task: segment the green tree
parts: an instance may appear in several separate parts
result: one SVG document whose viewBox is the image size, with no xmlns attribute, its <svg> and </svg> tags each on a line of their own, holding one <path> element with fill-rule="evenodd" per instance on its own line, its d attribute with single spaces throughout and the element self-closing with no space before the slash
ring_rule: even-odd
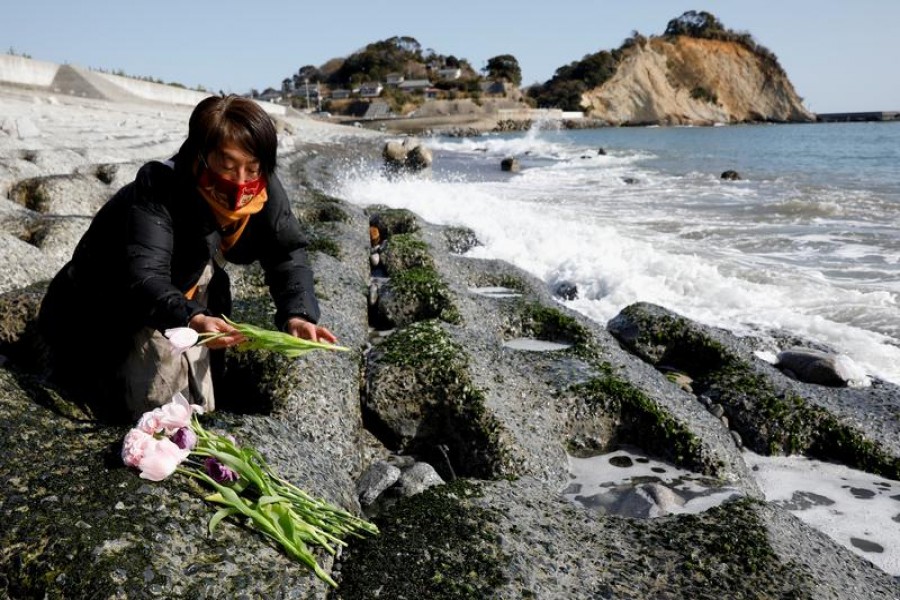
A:
<svg viewBox="0 0 900 600">
<path fill-rule="evenodd" d="M 614 75 L 617 69 L 621 52 L 617 50 L 612 52 L 604 50 L 593 54 L 586 55 L 580 61 L 576 61 L 557 69 L 553 78 L 541 86 L 532 87 L 529 93 L 540 107 L 557 107 L 566 110 L 581 110 L 581 97 L 583 93 L 591 89 L 598 87 Z"/>
<path fill-rule="evenodd" d="M 686 36 L 701 38 L 716 38 L 719 34 L 727 31 L 723 25 L 715 16 L 708 12 L 691 10 L 684 13 L 679 17 L 673 19 L 668 22 L 664 35 L 669 36 L 688 35 Z"/>
<path fill-rule="evenodd" d="M 483 70 L 489 78 L 496 80 L 505 80 L 517 86 L 521 85 L 522 76 L 520 67 L 516 57 L 510 54 L 504 54 L 490 58 Z"/>
</svg>

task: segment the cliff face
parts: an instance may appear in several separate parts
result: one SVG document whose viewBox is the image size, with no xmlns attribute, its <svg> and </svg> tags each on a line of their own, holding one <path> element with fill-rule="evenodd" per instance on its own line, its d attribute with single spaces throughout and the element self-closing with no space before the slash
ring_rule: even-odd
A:
<svg viewBox="0 0 900 600">
<path fill-rule="evenodd" d="M 622 58 L 614 75 L 600 86 L 582 95 L 582 106 L 594 117 L 606 120 L 614 124 L 690 124 L 733 123 L 751 121 L 797 122 L 813 121 L 816 117 L 805 108 L 784 71 L 739 43 L 679 36 L 672 38 L 652 38 L 645 43 L 633 46 Z"/>
</svg>

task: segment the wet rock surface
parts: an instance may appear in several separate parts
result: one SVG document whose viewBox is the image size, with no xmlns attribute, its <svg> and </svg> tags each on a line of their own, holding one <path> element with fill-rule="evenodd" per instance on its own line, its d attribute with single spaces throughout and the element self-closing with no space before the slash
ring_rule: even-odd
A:
<svg viewBox="0 0 900 600">
<path fill-rule="evenodd" d="M 23 232 L 48 214 L 5 200 L 0 241 L 16 249 L 16 262 L 2 271 L 0 330 L 5 361 L 0 371 L 0 510 L 0 595 L 12 598 L 651 598 L 896 598 L 898 582 L 781 509 L 765 504 L 734 439 L 765 452 L 805 451 L 896 478 L 900 444 L 896 387 L 876 380 L 870 388 L 836 388 L 799 383 L 754 357 L 752 344 L 648 304 L 629 307 L 607 329 L 560 305 L 546 284 L 505 263 L 461 257 L 478 239 L 427 224 L 410 213 L 378 206 L 361 209 L 318 192 L 346 149 L 307 148 L 282 155 L 282 178 L 295 195 L 297 213 L 307 228 L 324 322 L 352 352 L 312 354 L 294 361 L 256 351 L 226 353 L 220 410 L 206 418 L 208 426 L 232 433 L 261 452 L 273 466 L 304 490 L 358 513 L 371 506 L 381 536 L 352 540 L 335 563 L 327 554 L 318 558 L 341 584 L 334 592 L 239 522 L 225 521 L 211 537 L 205 527 L 212 510 L 189 483 L 179 478 L 149 484 L 120 464 L 118 445 L 127 430 L 95 422 L 39 379 L 39 344 L 31 343 L 33 316 L 45 281 L 73 248 L 90 202 L 65 205 L 64 186 L 83 186 L 82 200 L 125 179 L 122 169 L 84 176 L 106 160 L 74 161 L 62 187 L 45 186 L 55 222 L 78 224 L 56 237 L 53 253 L 21 240 Z M 577 507 L 560 495 L 568 479 L 567 454 L 587 455 L 630 445 L 737 489 L 743 497 L 697 515 L 666 516 L 650 521 L 604 516 Z M 271 327 L 271 308 L 259 268 L 228 268 L 235 293 L 234 318 Z M 17 157 L 6 171 L 9 190 L 23 179 L 52 175 Z M 521 337 L 560 345 L 551 352 L 520 351 L 503 344 Z M 426 268 L 429 285 L 414 285 L 402 278 Z M 380 141 L 352 148 L 378 156 Z M 511 294 L 482 294 L 478 289 L 505 289 Z M 383 245 L 373 266 L 372 244 Z M 393 294 L 391 310 L 379 310 Z"/>
</svg>

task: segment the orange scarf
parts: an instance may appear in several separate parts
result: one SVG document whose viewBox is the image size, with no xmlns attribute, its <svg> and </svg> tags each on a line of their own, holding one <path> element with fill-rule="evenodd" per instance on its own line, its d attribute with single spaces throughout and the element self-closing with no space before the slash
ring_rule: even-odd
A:
<svg viewBox="0 0 900 600">
<path fill-rule="evenodd" d="M 221 231 L 222 237 L 220 248 L 223 253 L 232 248 L 237 242 L 249 221 L 250 216 L 261 211 L 267 200 L 267 193 L 265 188 L 237 211 L 226 208 L 216 197 L 214 187 L 204 188 L 198 187 L 198 190 L 212 211 Z M 198 285 L 194 286 L 184 293 L 186 298 L 191 299 L 195 296 Z"/>
<path fill-rule="evenodd" d="M 203 188 L 198 189 L 212 211 L 222 233 L 221 250 L 225 252 L 234 246 L 243 232 L 249 220 L 250 216 L 261 211 L 267 200 L 267 193 L 265 188 L 242 207 L 236 210 L 225 207 L 217 198 L 213 187 Z"/>
</svg>

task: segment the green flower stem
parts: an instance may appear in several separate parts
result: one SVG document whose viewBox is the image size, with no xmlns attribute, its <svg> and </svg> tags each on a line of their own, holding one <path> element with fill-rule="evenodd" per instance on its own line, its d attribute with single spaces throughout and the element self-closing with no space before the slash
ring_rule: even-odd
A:
<svg viewBox="0 0 900 600">
<path fill-rule="evenodd" d="M 317 349 L 337 351 L 349 351 L 349 348 L 322 342 L 316 342 L 296 337 L 284 332 L 268 330 L 249 324 L 235 322 L 223 315 L 223 319 L 238 330 L 247 340 L 238 347 L 242 350 L 258 349 L 282 353 L 290 357 L 298 357 Z"/>
<path fill-rule="evenodd" d="M 287 554 L 312 569 L 319 578 L 333 586 L 335 582 L 319 566 L 307 544 L 316 544 L 332 555 L 336 555 L 336 548 L 348 545 L 342 538 L 351 535 L 361 538 L 363 533 L 379 533 L 374 525 L 324 501 L 316 499 L 276 474 L 258 451 L 252 448 L 242 448 L 228 438 L 205 429 L 194 414 L 191 424 L 198 441 L 191 454 L 198 457 L 213 457 L 238 474 L 238 481 L 230 485 L 219 484 L 204 472 L 201 465 L 192 465 L 193 469 L 178 468 L 181 472 L 205 483 L 217 491 L 205 500 L 225 506 L 211 517 L 208 527 L 211 534 L 222 519 L 242 515 L 248 518 L 251 526 L 279 544 Z"/>
<path fill-rule="evenodd" d="M 183 469 L 178 470 L 190 476 L 201 480 L 217 490 L 219 497 L 218 502 L 235 509 L 250 519 L 254 527 L 278 543 L 292 557 L 300 561 L 312 570 L 321 579 L 333 587 L 337 587 L 336 582 L 317 563 L 305 544 L 297 544 L 292 536 L 287 536 L 278 522 L 267 515 L 265 510 L 259 510 L 236 493 L 233 489 L 220 484 L 204 473 Z"/>
</svg>

